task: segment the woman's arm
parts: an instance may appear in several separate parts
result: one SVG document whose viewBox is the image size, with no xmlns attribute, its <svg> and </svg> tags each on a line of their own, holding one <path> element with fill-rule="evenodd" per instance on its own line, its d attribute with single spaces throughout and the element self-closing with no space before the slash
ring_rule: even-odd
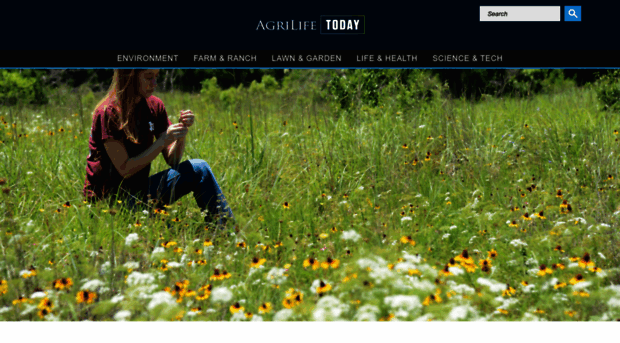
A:
<svg viewBox="0 0 620 343">
<path fill-rule="evenodd" d="M 172 144 L 168 149 L 166 154 L 164 154 L 167 164 L 173 167 L 181 162 L 184 151 L 185 145 L 185 136 Z"/>
<path fill-rule="evenodd" d="M 160 152 L 165 148 L 165 135 L 161 135 L 159 139 L 146 150 L 138 156 L 132 158 L 128 158 L 128 154 L 122 142 L 114 139 L 107 139 L 104 143 L 106 151 L 119 174 L 124 178 L 128 178 L 141 170 L 155 159 Z"/>
<path fill-rule="evenodd" d="M 116 169 L 123 178 L 127 178 L 141 170 L 150 163 L 167 147 L 173 144 L 176 140 L 183 139 L 187 133 L 187 129 L 181 124 L 176 124 L 168 127 L 167 132 L 160 135 L 156 141 L 152 145 L 139 155 L 130 159 L 125 147 L 120 141 L 112 139 L 108 139 L 103 143 L 110 158 Z"/>
</svg>

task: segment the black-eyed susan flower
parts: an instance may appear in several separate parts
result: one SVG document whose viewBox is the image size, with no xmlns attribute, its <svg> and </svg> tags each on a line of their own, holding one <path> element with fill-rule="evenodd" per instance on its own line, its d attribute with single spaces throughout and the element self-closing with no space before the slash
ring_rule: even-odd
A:
<svg viewBox="0 0 620 343">
<path fill-rule="evenodd" d="M 442 302 L 442 298 L 436 293 L 437 294 L 431 294 L 426 297 L 422 304 L 425 306 L 429 306 L 432 303 L 438 303 Z"/>
<path fill-rule="evenodd" d="M 136 227 L 141 227 L 142 225 L 139 220 L 139 218 L 134 225 Z"/>
<path fill-rule="evenodd" d="M 491 250 L 486 253 L 488 253 L 488 257 L 492 259 L 496 258 L 498 255 L 497 251 L 495 249 L 491 249 Z"/>
<path fill-rule="evenodd" d="M 213 244 L 211 240 L 207 238 L 207 239 L 204 240 L 203 245 L 204 246 L 212 246 Z"/>
<path fill-rule="evenodd" d="M 395 315 L 392 313 L 391 313 L 386 316 L 379 319 L 378 321 L 390 321 L 395 318 Z"/>
<path fill-rule="evenodd" d="M 338 232 L 337 228 L 335 226 L 333 227 L 329 230 L 333 233 L 334 233 Z"/>
<path fill-rule="evenodd" d="M 330 236 L 326 233 L 321 233 L 319 236 L 319 238 L 324 239 L 328 238 Z"/>
<path fill-rule="evenodd" d="M 406 143 L 405 142 L 402 146 L 403 149 L 408 149 L 408 147 Z"/>
<path fill-rule="evenodd" d="M 246 246 L 247 246 L 245 242 L 241 241 L 243 242 L 238 242 L 236 245 L 236 247 L 241 248 L 246 248 Z"/>
<path fill-rule="evenodd" d="M 76 297 L 77 303 L 83 303 L 92 304 L 95 300 L 97 298 L 97 294 L 95 292 L 91 292 L 88 290 L 82 290 L 77 293 Z"/>
<path fill-rule="evenodd" d="M 545 311 L 538 308 L 537 309 L 533 311 L 533 313 L 538 314 L 545 314 Z"/>
<path fill-rule="evenodd" d="M 337 259 L 333 259 L 330 257 L 328 257 L 325 262 L 333 269 L 337 269 L 339 267 L 340 261 Z"/>
<path fill-rule="evenodd" d="M 517 222 L 513 220 L 509 225 L 511 227 L 519 228 L 518 227 L 518 226 Z"/>
<path fill-rule="evenodd" d="M 554 289 L 558 290 L 557 289 L 565 287 L 567 284 L 564 282 L 556 281 L 558 282 L 554 285 Z"/>
<path fill-rule="evenodd" d="M 438 272 L 440 276 L 448 276 L 455 275 L 448 269 L 450 268 L 447 264 L 445 267 Z"/>
<path fill-rule="evenodd" d="M 213 275 L 208 279 L 213 280 L 217 280 L 215 281 L 223 280 L 224 278 L 220 272 L 219 269 L 215 268 L 214 271 Z"/>
<path fill-rule="evenodd" d="M 32 303 L 33 301 L 33 299 L 26 298 L 22 296 L 19 296 L 18 298 L 12 301 L 12 304 L 15 306 L 20 305 L 24 303 Z"/>
<path fill-rule="evenodd" d="M 531 221 L 532 219 L 526 211 L 522 216 L 523 221 L 524 220 Z"/>
<path fill-rule="evenodd" d="M 489 273 L 491 270 L 491 264 L 490 260 L 486 259 L 484 259 L 479 262 L 481 270 L 486 273 Z"/>
<path fill-rule="evenodd" d="M 199 288 L 197 293 L 195 296 L 196 300 L 207 300 L 210 295 L 212 290 L 212 286 L 210 283 Z M 200 294 L 201 292 L 202 294 L 202 295 Z"/>
<path fill-rule="evenodd" d="M 173 246 L 177 245 L 177 243 L 173 241 L 167 241 L 162 243 L 161 242 L 161 246 L 165 248 L 169 248 Z"/>
<path fill-rule="evenodd" d="M 566 310 L 568 311 L 563 312 L 567 315 L 571 317 L 575 317 L 573 316 L 577 313 L 575 311 L 571 310 Z"/>
<path fill-rule="evenodd" d="M 555 263 L 553 264 L 552 265 L 552 269 L 555 270 L 557 269 L 564 270 L 565 268 L 564 264 L 560 263 Z"/>
<path fill-rule="evenodd" d="M 73 284 L 72 279 L 70 278 L 63 278 L 59 279 L 56 279 L 53 283 L 54 288 L 58 289 L 59 290 L 69 289 Z"/>
<path fill-rule="evenodd" d="M 582 274 L 578 274 L 572 278 L 571 279 L 569 282 L 571 285 L 576 285 L 576 284 L 584 281 Z"/>
<path fill-rule="evenodd" d="M 411 236 L 402 236 L 400 240 L 401 243 L 406 244 L 411 244 L 409 245 L 415 246 L 416 242 L 413 240 Z"/>
<path fill-rule="evenodd" d="M 563 198 L 563 195 L 561 189 L 558 189 L 556 195 L 556 197 L 561 198 Z"/>
<path fill-rule="evenodd" d="M 221 274 L 223 279 L 228 279 L 232 277 L 232 275 L 225 270 L 221 272 L 223 273 Z"/>
<path fill-rule="evenodd" d="M 331 285 L 326 283 L 325 282 L 321 280 L 318 287 L 316 289 L 317 294 L 321 295 L 322 294 L 332 289 Z"/>
<path fill-rule="evenodd" d="M 601 268 L 597 267 L 591 267 L 587 269 L 590 271 L 595 273 L 599 273 L 603 270 Z"/>
<path fill-rule="evenodd" d="M 231 305 L 229 309 L 231 313 L 235 313 L 244 311 L 244 307 L 242 306 L 237 302 L 236 302 L 232 305 Z"/>
<path fill-rule="evenodd" d="M 544 216 L 544 211 L 540 211 L 539 213 L 535 214 L 536 217 L 542 220 L 543 220 L 547 218 Z"/>
<path fill-rule="evenodd" d="M 594 267 L 595 265 L 593 261 L 592 261 L 588 252 L 585 252 L 584 256 L 581 259 L 578 264 L 579 266 L 580 267 L 585 269 L 587 267 Z"/>
<path fill-rule="evenodd" d="M 312 267 L 313 270 L 320 268 L 320 264 L 319 261 L 311 257 L 303 261 L 303 268 Z"/>
<path fill-rule="evenodd" d="M 62 205 L 62 206 L 66 208 L 70 208 L 71 206 L 69 201 L 66 202 L 66 203 Z"/>
<path fill-rule="evenodd" d="M 516 290 L 508 284 L 506 284 L 506 290 L 505 288 L 502 292 L 502 296 L 507 297 L 505 296 L 509 297 L 513 296 L 516 292 Z"/>
<path fill-rule="evenodd" d="M 509 312 L 507 310 L 500 308 L 498 308 L 497 311 L 502 314 L 504 315 L 508 315 Z"/>
<path fill-rule="evenodd" d="M 554 249 L 554 251 L 557 251 L 564 252 L 564 251 L 560 245 L 557 245 Z"/>
<path fill-rule="evenodd" d="M 173 222 L 180 222 L 181 221 L 178 217 L 174 217 L 176 218 L 172 219 Z"/>
<path fill-rule="evenodd" d="M 266 261 L 266 259 L 264 258 L 260 258 L 260 259 L 257 257 L 255 257 L 252 259 L 251 268 L 260 268 Z"/>
<path fill-rule="evenodd" d="M 0 295 L 3 295 L 7 293 L 8 291 L 8 284 L 6 280 L 0 280 Z"/>
<path fill-rule="evenodd" d="M 266 302 L 262 304 L 261 304 L 258 310 L 259 313 L 262 314 L 271 312 L 272 308 L 272 306 L 270 302 Z"/>
<path fill-rule="evenodd" d="M 38 313 L 37 313 L 40 318 L 43 319 L 50 313 L 52 312 L 51 309 L 45 308 L 43 308 L 39 310 Z"/>
<path fill-rule="evenodd" d="M 541 264 L 539 267 L 539 272 L 538 270 L 537 275 L 541 276 L 545 276 L 547 274 L 552 274 L 553 272 L 552 270 L 548 268 L 545 264 Z"/>
<path fill-rule="evenodd" d="M 529 286 L 529 282 L 528 282 L 525 280 L 524 279 L 521 283 L 521 285 L 523 285 L 525 287 Z"/>
<path fill-rule="evenodd" d="M 39 309 L 46 309 L 51 310 L 54 306 L 54 305 L 51 300 L 47 297 L 44 297 L 39 303 L 37 307 Z"/>
<path fill-rule="evenodd" d="M 580 260 L 580 257 L 569 257 L 569 260 L 572 262 L 576 262 Z"/>
<path fill-rule="evenodd" d="M 587 292 L 582 290 L 578 291 L 574 291 L 572 294 L 575 296 L 585 297 L 589 297 L 591 295 Z"/>
<path fill-rule="evenodd" d="M 290 209 L 290 204 L 288 202 L 284 202 L 283 204 L 283 208 L 286 209 Z"/>
<path fill-rule="evenodd" d="M 468 264 L 474 264 L 474 262 L 470 255 L 469 254 L 467 249 L 464 249 L 459 255 L 454 258 L 455 261 L 458 262 Z"/>
</svg>

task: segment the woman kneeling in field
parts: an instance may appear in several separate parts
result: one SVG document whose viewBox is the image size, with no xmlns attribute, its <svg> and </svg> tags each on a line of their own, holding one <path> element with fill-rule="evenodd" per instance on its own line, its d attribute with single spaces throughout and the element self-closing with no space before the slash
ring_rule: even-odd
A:
<svg viewBox="0 0 620 343">
<path fill-rule="evenodd" d="M 228 218 L 235 218 L 209 166 L 204 160 L 194 159 L 180 162 L 185 146 L 185 138 L 194 121 L 194 115 L 190 110 L 181 112 L 180 123 L 172 124 L 169 119 L 163 102 L 153 95 L 159 70 L 115 70 L 112 84 L 106 96 L 99 102 L 94 112 L 89 144 L 90 152 L 87 161 L 84 195 L 91 202 L 109 197 L 112 202 L 118 199 L 126 200 L 130 208 L 146 203 L 154 204 L 160 209 L 192 191 L 200 210 L 209 210 L 204 220 L 211 223 L 215 218 L 222 227 Z M 151 163 L 160 153 L 171 168 L 149 177 Z"/>
</svg>

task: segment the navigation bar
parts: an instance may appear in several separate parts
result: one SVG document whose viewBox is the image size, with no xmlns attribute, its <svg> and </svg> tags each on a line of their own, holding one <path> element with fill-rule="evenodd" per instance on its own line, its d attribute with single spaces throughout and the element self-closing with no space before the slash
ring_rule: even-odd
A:
<svg viewBox="0 0 620 343">
<path fill-rule="evenodd" d="M 37 51 L 23 50 L 0 54 L 0 66 L 5 69 L 38 68 L 76 69 L 83 68 L 175 68 L 223 69 L 234 68 L 609 68 L 615 66 L 620 59 L 620 50 L 601 51 L 582 51 L 538 50 L 530 51 L 518 50 L 502 51 L 488 50 L 418 50 L 370 50 L 366 51 L 346 50 L 229 50 L 163 51 Z"/>
</svg>

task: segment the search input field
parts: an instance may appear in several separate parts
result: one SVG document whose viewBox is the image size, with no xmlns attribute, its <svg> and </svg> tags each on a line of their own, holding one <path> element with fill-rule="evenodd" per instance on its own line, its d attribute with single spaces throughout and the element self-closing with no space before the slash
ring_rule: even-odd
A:
<svg viewBox="0 0 620 343">
<path fill-rule="evenodd" d="M 480 22 L 489 22 L 493 21 L 498 22 L 560 22 L 561 6 L 480 6 Z"/>
</svg>

